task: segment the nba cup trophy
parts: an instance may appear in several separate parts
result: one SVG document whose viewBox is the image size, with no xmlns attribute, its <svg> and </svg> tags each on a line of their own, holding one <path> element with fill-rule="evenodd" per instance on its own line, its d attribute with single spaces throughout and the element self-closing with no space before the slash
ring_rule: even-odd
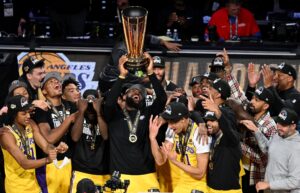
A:
<svg viewBox="0 0 300 193">
<path fill-rule="evenodd" d="M 143 56 L 143 52 L 144 40 L 146 28 L 148 11 L 145 8 L 137 6 L 130 6 L 122 11 L 122 18 L 123 28 L 125 39 L 127 50 L 128 61 L 126 62 L 125 67 L 129 72 L 137 74 L 137 72 L 145 71 L 147 66 L 149 63 L 148 59 L 147 59 Z"/>
</svg>

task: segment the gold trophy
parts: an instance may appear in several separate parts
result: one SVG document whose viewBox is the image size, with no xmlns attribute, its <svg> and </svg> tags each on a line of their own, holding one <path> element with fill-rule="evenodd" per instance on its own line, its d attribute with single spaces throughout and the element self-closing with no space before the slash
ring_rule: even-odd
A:
<svg viewBox="0 0 300 193">
<path fill-rule="evenodd" d="M 126 45 L 127 48 L 128 62 L 126 62 L 125 67 L 127 69 L 131 72 L 133 73 L 139 71 L 144 71 L 149 63 L 149 61 L 143 56 L 143 52 L 144 40 L 146 28 L 148 11 L 145 8 L 137 6 L 131 6 L 122 10 L 122 22 Z"/>
</svg>

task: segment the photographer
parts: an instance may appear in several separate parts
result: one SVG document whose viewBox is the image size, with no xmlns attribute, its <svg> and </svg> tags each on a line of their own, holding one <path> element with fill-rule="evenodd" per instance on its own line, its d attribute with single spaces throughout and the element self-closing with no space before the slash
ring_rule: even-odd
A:
<svg viewBox="0 0 300 193">
<path fill-rule="evenodd" d="M 72 161 L 73 172 L 71 186 L 72 193 L 76 193 L 76 188 L 79 181 L 85 178 L 89 178 L 97 185 L 103 185 L 109 178 L 108 173 L 108 164 L 107 143 L 106 141 L 108 137 L 107 126 L 103 119 L 102 115 L 100 111 L 100 107 L 102 99 L 97 91 L 92 89 L 87 89 L 83 94 L 83 99 L 78 100 L 78 108 L 79 112 L 71 133 L 72 140 L 76 143 L 75 146 L 76 151 L 73 152 Z"/>
</svg>

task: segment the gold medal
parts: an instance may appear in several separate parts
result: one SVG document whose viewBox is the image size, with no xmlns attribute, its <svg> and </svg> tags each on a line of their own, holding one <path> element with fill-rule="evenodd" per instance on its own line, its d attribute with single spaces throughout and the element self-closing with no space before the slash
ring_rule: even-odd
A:
<svg viewBox="0 0 300 193">
<path fill-rule="evenodd" d="M 209 162 L 209 169 L 212 170 L 213 170 L 213 162 Z"/>
<path fill-rule="evenodd" d="M 130 134 L 129 136 L 129 140 L 131 143 L 135 143 L 137 141 L 137 137 L 136 134 Z"/>
<path fill-rule="evenodd" d="M 90 148 L 92 149 L 90 150 L 95 150 L 95 143 L 91 143 Z"/>
</svg>

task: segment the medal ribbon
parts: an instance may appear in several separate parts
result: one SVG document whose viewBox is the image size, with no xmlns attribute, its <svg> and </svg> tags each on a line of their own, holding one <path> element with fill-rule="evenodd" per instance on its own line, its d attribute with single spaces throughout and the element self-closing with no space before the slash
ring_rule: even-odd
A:
<svg viewBox="0 0 300 193">
<path fill-rule="evenodd" d="M 57 117 L 60 122 L 60 123 L 64 123 L 63 122 L 65 119 L 66 115 L 66 111 L 65 107 L 63 103 L 61 103 L 63 108 L 62 113 L 63 111 L 63 115 L 60 115 L 60 114 L 55 106 L 49 101 L 46 102 L 50 105 L 50 106 L 54 114 L 58 116 Z"/>
<path fill-rule="evenodd" d="M 211 149 L 211 151 L 209 155 L 209 162 L 212 163 L 213 163 L 213 159 L 215 151 L 215 148 L 218 146 L 223 135 L 223 133 L 221 133 L 217 138 L 214 143 L 211 143 L 211 146 L 213 146 Z"/>
<path fill-rule="evenodd" d="M 30 154 L 30 143 L 26 134 L 26 127 L 25 130 L 25 134 L 22 133 L 18 127 L 14 124 L 13 123 L 12 127 L 8 126 L 5 127 L 7 127 L 15 132 L 19 137 L 21 141 L 21 144 L 25 152 L 24 152 L 28 159 L 31 159 L 33 155 Z"/>
<path fill-rule="evenodd" d="M 184 134 L 180 134 L 179 137 L 179 145 L 181 156 L 181 158 L 180 159 L 182 163 L 184 161 L 184 157 L 186 153 L 187 143 L 190 136 L 191 131 L 193 126 L 193 122 L 190 121 L 188 127 L 184 136 L 184 138 L 182 141 L 183 135 Z"/>
<path fill-rule="evenodd" d="M 127 110 L 124 107 L 123 112 L 123 113 L 126 118 L 127 124 L 129 129 L 130 135 L 132 135 L 130 134 L 136 135 L 137 127 L 139 122 L 140 114 L 141 114 L 139 109 L 137 112 L 134 120 L 134 121 L 133 125 L 132 122 Z"/>
<path fill-rule="evenodd" d="M 230 31 L 230 40 L 233 40 L 234 39 L 235 41 L 234 36 L 235 38 L 238 37 L 238 17 L 236 17 L 235 22 L 235 27 L 236 25 L 235 30 L 235 34 L 233 35 L 232 25 L 233 25 L 230 18 L 229 17 Z"/>
</svg>

